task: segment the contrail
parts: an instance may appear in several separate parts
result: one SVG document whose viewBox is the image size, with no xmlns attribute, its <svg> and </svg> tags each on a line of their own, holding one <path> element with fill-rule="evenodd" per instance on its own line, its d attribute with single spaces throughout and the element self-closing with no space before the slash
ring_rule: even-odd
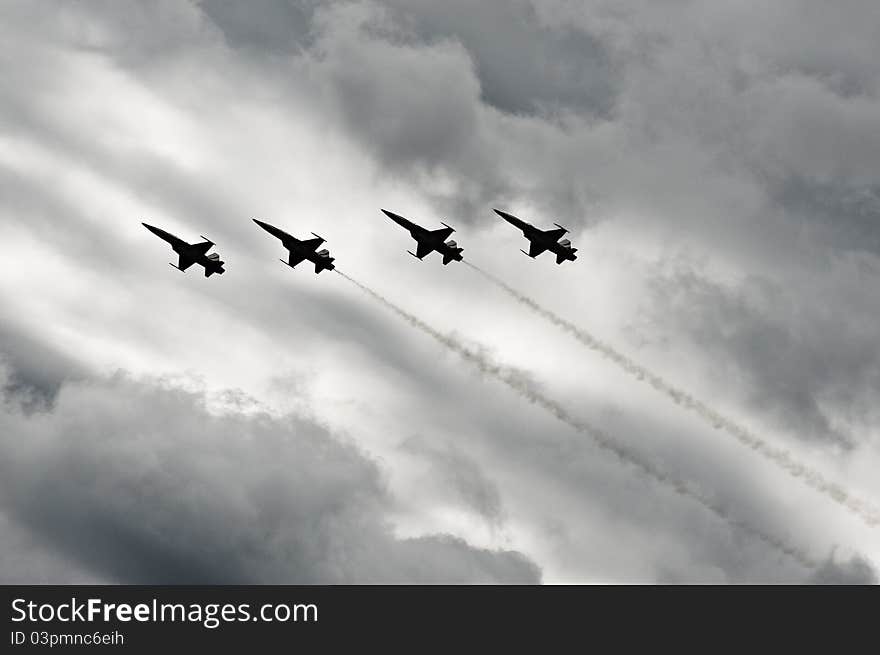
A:
<svg viewBox="0 0 880 655">
<path fill-rule="evenodd" d="M 482 374 L 495 378 L 532 403 L 547 411 L 559 420 L 580 433 L 591 438 L 599 448 L 614 455 L 640 472 L 683 497 L 691 499 L 728 524 L 749 534 L 769 546 L 782 552 L 808 568 L 815 568 L 818 564 L 802 551 L 744 521 L 731 516 L 724 507 L 706 496 L 692 485 L 669 476 L 605 433 L 573 416 L 562 406 L 539 392 L 518 372 L 494 362 L 483 353 L 472 351 L 451 336 L 441 333 L 371 289 L 343 273 L 338 268 L 334 271 L 387 307 L 415 328 L 425 333 L 478 369 Z"/>
<path fill-rule="evenodd" d="M 583 329 L 567 321 L 511 287 L 501 280 L 471 263 L 464 261 L 466 265 L 513 297 L 518 301 L 572 336 L 587 347 L 599 353 L 639 380 L 645 382 L 680 406 L 692 411 L 708 422 L 716 429 L 722 428 L 740 442 L 779 466 L 793 477 L 803 480 L 806 484 L 851 511 L 872 527 L 880 526 L 880 513 L 867 502 L 858 498 L 837 484 L 828 480 L 820 473 L 796 461 L 788 451 L 772 446 L 746 428 L 720 414 L 696 398 L 672 385 L 661 377 L 651 372 Z"/>
</svg>

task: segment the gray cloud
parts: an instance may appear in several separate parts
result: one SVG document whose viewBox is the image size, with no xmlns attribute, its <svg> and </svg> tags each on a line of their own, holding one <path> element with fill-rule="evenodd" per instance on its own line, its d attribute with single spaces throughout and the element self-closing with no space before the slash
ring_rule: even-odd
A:
<svg viewBox="0 0 880 655">
<path fill-rule="evenodd" d="M 212 414 L 205 409 L 205 396 L 146 381 L 136 381 L 119 374 L 112 379 L 65 384 L 52 411 L 30 416 L 18 412 L 13 399 L 8 399 L 0 416 L 2 442 L 2 502 L 6 512 L 49 545 L 93 573 L 120 582 L 139 583 L 228 582 L 296 583 L 385 582 L 538 582 L 539 569 L 519 553 L 482 551 L 450 536 L 428 536 L 412 540 L 395 540 L 382 516 L 389 500 L 378 468 L 352 445 L 336 438 L 319 425 L 293 416 L 274 419 L 266 415 Z"/>
<path fill-rule="evenodd" d="M 231 0 L 198 0 L 197 4 L 209 19 L 218 26 L 231 46 L 245 48 L 257 54 L 263 54 L 267 51 L 287 52 L 294 51 L 308 45 L 315 10 L 321 4 L 319 0 L 260 0 L 250 3 L 246 6 Z"/>
<path fill-rule="evenodd" d="M 844 324 L 839 316 L 812 302 L 803 305 L 785 289 L 760 278 L 752 278 L 740 287 L 733 288 L 713 282 L 692 269 L 679 269 L 656 276 L 652 283 L 654 304 L 637 324 L 640 334 L 656 337 L 673 332 L 689 340 L 698 351 L 712 353 L 717 375 L 733 382 L 749 406 L 798 438 L 820 440 L 848 448 L 863 442 L 863 434 L 877 418 L 872 399 L 880 392 L 880 363 L 871 345 L 877 336 L 870 321 L 861 323 L 856 313 Z"/>
<path fill-rule="evenodd" d="M 355 12 L 346 6 L 325 13 L 322 18 L 322 34 L 315 47 L 319 58 L 316 63 L 344 127 L 382 163 L 384 173 L 404 176 L 423 188 L 437 206 L 468 221 L 484 207 L 488 199 L 505 193 L 509 185 L 496 162 L 495 147 L 484 130 L 480 114 L 479 83 L 466 50 L 453 40 L 432 44 L 407 44 L 380 38 L 377 28 L 388 25 L 383 14 Z M 437 188 L 437 179 L 447 181 Z"/>
<path fill-rule="evenodd" d="M 854 251 L 880 255 L 880 184 L 871 186 L 849 185 L 844 181 L 838 183 L 828 182 L 813 182 L 803 178 L 792 176 L 783 179 L 777 188 L 771 192 L 774 199 L 789 216 L 790 220 L 799 220 L 807 230 L 813 228 L 816 240 L 825 243 L 840 252 Z"/>
<path fill-rule="evenodd" d="M 413 47 L 451 42 L 459 43 L 473 62 L 482 101 L 504 112 L 550 116 L 564 109 L 604 116 L 609 115 L 614 105 L 616 75 L 609 52 L 599 38 L 574 25 L 550 25 L 530 0 L 500 1 L 492 0 L 476 4 L 462 0 L 445 2 L 378 0 L 361 6 L 382 10 L 389 21 L 373 27 L 373 35 Z M 227 0 L 199 0 L 198 5 L 212 22 L 218 26 L 232 47 L 242 47 L 255 54 L 297 52 L 314 46 L 316 38 L 316 14 L 327 7 L 348 8 L 357 4 L 341 2 L 320 3 L 315 0 L 262 0 L 250 4 L 247 9 Z"/>
<path fill-rule="evenodd" d="M 472 3 L 462 0 L 439 3 L 422 0 L 414 2 L 387 0 L 387 5 L 395 9 L 420 41 L 428 43 L 449 40 L 461 42 L 472 59 L 481 89 L 481 98 L 489 105 L 509 113 L 548 115 L 560 110 L 571 110 L 603 116 L 609 116 L 615 103 L 615 84 L 618 80 L 611 61 L 611 55 L 597 37 L 573 25 L 546 25 L 532 2 L 525 0 Z"/>
<path fill-rule="evenodd" d="M 493 528 L 500 527 L 504 519 L 504 511 L 501 496 L 497 486 L 486 474 L 475 460 L 451 443 L 436 445 L 422 437 L 413 436 L 408 438 L 401 443 L 401 450 L 426 459 L 430 464 L 442 483 L 450 486 L 464 504 L 476 512 Z"/>
<path fill-rule="evenodd" d="M 808 583 L 834 585 L 857 585 L 878 584 L 878 579 L 877 573 L 869 562 L 861 557 L 855 556 L 843 561 L 836 561 L 833 551 L 822 565 L 807 581 Z"/>
<path fill-rule="evenodd" d="M 2 378 L 4 384 L 0 386 L 0 396 L 14 395 L 25 411 L 30 412 L 48 408 L 52 406 L 62 385 L 66 381 L 83 377 L 87 373 L 83 366 L 73 359 L 29 336 L 21 329 L 14 328 L 10 320 L 0 324 L 0 369 L 6 373 Z"/>
<path fill-rule="evenodd" d="M 39 535 L 34 535 L 18 521 L 0 512 L 0 579 L 3 584 L 107 584 L 109 579 L 84 569 L 81 563 L 61 553 Z"/>
</svg>

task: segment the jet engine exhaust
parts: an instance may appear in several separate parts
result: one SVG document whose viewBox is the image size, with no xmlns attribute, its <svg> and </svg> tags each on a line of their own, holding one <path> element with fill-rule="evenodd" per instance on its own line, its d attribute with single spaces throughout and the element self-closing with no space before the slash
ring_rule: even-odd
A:
<svg viewBox="0 0 880 655">
<path fill-rule="evenodd" d="M 523 398 L 547 411 L 558 420 L 582 434 L 591 438 L 599 448 L 617 457 L 621 462 L 634 468 L 644 475 L 677 494 L 695 502 L 730 526 L 745 532 L 768 546 L 781 552 L 808 568 L 815 568 L 818 564 L 799 549 L 789 545 L 747 522 L 731 516 L 723 506 L 710 498 L 690 484 L 669 476 L 625 446 L 617 442 L 604 432 L 573 416 L 561 405 L 534 389 L 528 382 L 511 370 L 493 361 L 483 353 L 472 351 L 451 336 L 441 333 L 370 288 L 338 270 L 334 271 L 356 286 L 366 294 L 392 311 L 412 326 L 431 337 L 439 343 L 475 367 L 482 373 L 504 384 Z"/>
<path fill-rule="evenodd" d="M 599 353 L 638 380 L 645 382 L 680 406 L 693 412 L 716 429 L 722 428 L 742 444 L 750 448 L 781 468 L 794 478 L 803 480 L 805 484 L 841 505 L 872 527 L 880 526 L 880 513 L 866 501 L 860 499 L 837 484 L 826 479 L 822 474 L 795 460 L 788 451 L 773 446 L 744 427 L 720 414 L 700 400 L 677 388 L 660 376 L 648 370 L 583 329 L 567 321 L 511 287 L 493 275 L 468 262 L 463 263 L 507 293 L 513 298 L 573 337 L 588 348 Z"/>
</svg>

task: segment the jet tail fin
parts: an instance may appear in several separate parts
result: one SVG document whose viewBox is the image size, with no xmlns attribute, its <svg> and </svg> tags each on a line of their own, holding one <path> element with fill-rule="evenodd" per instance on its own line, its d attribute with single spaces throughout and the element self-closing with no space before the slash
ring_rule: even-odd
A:
<svg viewBox="0 0 880 655">
<path fill-rule="evenodd" d="M 556 263 L 560 264 L 569 259 L 574 260 L 577 258 L 574 254 L 577 250 L 576 248 L 572 248 L 567 252 L 559 253 L 556 257 Z"/>
<path fill-rule="evenodd" d="M 445 266 L 452 261 L 460 261 L 462 258 L 461 253 L 463 249 L 457 248 L 454 252 L 450 253 L 444 254 L 442 262 Z"/>
</svg>

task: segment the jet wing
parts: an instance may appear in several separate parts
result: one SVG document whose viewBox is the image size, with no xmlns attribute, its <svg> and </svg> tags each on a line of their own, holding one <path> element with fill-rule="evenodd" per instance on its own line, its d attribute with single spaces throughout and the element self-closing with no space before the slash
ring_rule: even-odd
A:
<svg viewBox="0 0 880 655">
<path fill-rule="evenodd" d="M 418 242 L 416 251 L 415 256 L 420 259 L 424 258 L 427 255 L 433 251 L 433 247 L 429 244 L 425 242 Z"/>
<path fill-rule="evenodd" d="M 445 241 L 454 231 L 453 229 L 448 227 L 444 227 L 436 230 L 432 230 L 431 234 L 436 236 Z"/>
<path fill-rule="evenodd" d="M 306 256 L 292 250 L 289 253 L 288 266 L 294 267 L 306 259 Z"/>
<path fill-rule="evenodd" d="M 568 231 L 564 228 L 556 228 L 552 229 L 543 231 L 544 234 L 551 237 L 557 241 L 564 236 Z"/>
<path fill-rule="evenodd" d="M 188 255 L 184 254 L 180 254 L 179 258 L 178 267 L 181 271 L 185 271 L 188 268 L 195 263 L 195 259 Z"/>
<path fill-rule="evenodd" d="M 530 241 L 530 245 L 528 255 L 533 258 L 541 254 L 547 250 L 546 246 L 536 241 Z"/>
<path fill-rule="evenodd" d="M 195 252 L 202 254 L 206 254 L 211 248 L 214 244 L 211 242 L 206 240 L 206 241 L 190 245 L 190 248 Z"/>
<path fill-rule="evenodd" d="M 320 237 L 311 239 L 305 240 L 300 241 L 301 246 L 308 249 L 313 251 L 318 249 L 317 248 L 326 241 Z"/>
</svg>

